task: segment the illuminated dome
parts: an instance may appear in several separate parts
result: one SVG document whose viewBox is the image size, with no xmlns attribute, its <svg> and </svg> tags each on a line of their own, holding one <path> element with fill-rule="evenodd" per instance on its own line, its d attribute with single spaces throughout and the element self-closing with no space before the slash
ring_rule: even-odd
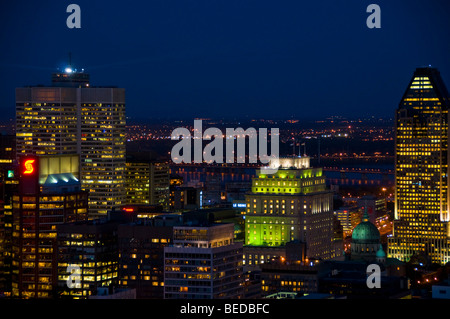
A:
<svg viewBox="0 0 450 319">
<path fill-rule="evenodd" d="M 376 226 L 369 221 L 369 216 L 366 209 L 363 216 L 362 221 L 354 229 L 352 233 L 351 252 L 351 259 L 363 259 L 368 260 L 375 259 L 380 247 L 380 234 Z"/>
<path fill-rule="evenodd" d="M 352 242 L 361 243 L 379 243 L 380 241 L 380 234 L 376 226 L 369 221 L 367 215 L 367 219 L 363 218 L 362 222 L 355 227 L 352 233 Z"/>
</svg>

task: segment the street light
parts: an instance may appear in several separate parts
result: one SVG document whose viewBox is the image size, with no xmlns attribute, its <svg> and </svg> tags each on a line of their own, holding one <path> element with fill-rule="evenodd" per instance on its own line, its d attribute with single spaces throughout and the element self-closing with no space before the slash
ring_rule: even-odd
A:
<svg viewBox="0 0 450 319">
<path fill-rule="evenodd" d="M 385 198 L 386 196 L 386 194 L 387 188 L 383 187 L 382 190 L 384 194 Z"/>
</svg>

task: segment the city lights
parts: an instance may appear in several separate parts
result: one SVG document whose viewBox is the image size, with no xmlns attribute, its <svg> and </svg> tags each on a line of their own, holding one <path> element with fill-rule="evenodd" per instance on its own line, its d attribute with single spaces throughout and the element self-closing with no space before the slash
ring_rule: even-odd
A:
<svg viewBox="0 0 450 319">
<path fill-rule="evenodd" d="M 392 300 L 409 299 L 405 309 L 423 308 L 418 299 L 441 299 L 445 310 L 450 298 L 450 113 L 448 34 L 450 23 L 446 1 L 415 1 L 356 5 L 351 1 L 151 1 L 139 3 L 100 0 L 94 5 L 35 3 L 19 6 L 13 1 L 2 1 L 0 12 L 3 30 L 0 63 L 0 291 L 4 316 L 44 316 L 57 311 L 46 305 L 49 300 L 71 301 L 60 314 L 71 312 L 86 316 L 120 317 L 119 310 L 140 314 L 134 303 L 120 304 L 119 299 L 143 300 L 143 315 L 176 318 L 242 316 L 251 319 L 314 314 L 328 319 L 359 314 L 359 309 L 390 317 Z M 107 298 L 113 302 L 86 310 L 82 307 Z M 363 309 L 365 300 L 376 300 Z"/>
</svg>

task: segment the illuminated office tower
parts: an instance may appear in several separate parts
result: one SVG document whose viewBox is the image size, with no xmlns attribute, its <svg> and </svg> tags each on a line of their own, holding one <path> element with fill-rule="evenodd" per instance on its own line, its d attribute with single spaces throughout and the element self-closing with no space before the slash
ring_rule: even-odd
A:
<svg viewBox="0 0 450 319">
<path fill-rule="evenodd" d="M 170 193 L 170 171 L 169 164 L 164 162 L 153 162 L 131 161 L 127 161 L 126 166 L 126 183 L 125 181 L 127 195 L 126 200 L 126 204 L 142 204 L 159 205 L 168 210 Z"/>
<path fill-rule="evenodd" d="M 12 194 L 16 191 L 18 184 L 18 180 L 15 171 L 16 166 L 15 161 L 15 135 L 5 135 L 0 133 L 0 295 L 6 296 L 10 296 L 11 290 L 11 263 L 12 213 Z"/>
<path fill-rule="evenodd" d="M 306 251 L 302 254 L 309 258 L 329 259 L 334 257 L 333 234 L 333 196 L 331 191 L 327 189 L 321 168 L 310 168 L 310 157 L 300 157 L 296 158 L 282 158 L 270 164 L 270 166 L 279 168 L 275 174 L 268 174 L 260 173 L 253 179 L 251 192 L 246 195 L 245 238 L 246 266 L 264 262 L 272 258 L 271 252 L 291 242 L 303 243 Z M 249 253 L 254 250 L 255 254 Z"/>
<path fill-rule="evenodd" d="M 87 192 L 81 190 L 79 178 L 79 155 L 61 155 L 59 156 L 28 156 L 20 158 L 19 175 L 19 190 L 13 197 L 12 248 L 12 298 L 49 298 L 53 297 L 57 282 L 57 265 L 56 258 L 57 246 L 56 242 L 57 232 L 56 227 L 61 224 L 74 221 L 86 220 L 88 207 Z"/>
<path fill-rule="evenodd" d="M 119 222 L 105 218 L 92 220 L 75 222 L 57 225 L 57 237 L 58 261 L 57 265 L 58 273 L 58 290 L 57 295 L 61 298 L 86 299 L 93 295 L 97 295 L 102 287 L 112 288 L 112 286 L 118 284 L 118 230 Z M 78 282 L 71 282 L 71 286 L 66 285 L 72 270 L 69 268 L 79 267 L 79 278 Z"/>
<path fill-rule="evenodd" d="M 81 157 L 81 168 L 82 188 L 90 191 L 89 196 L 89 212 L 91 216 L 104 216 L 109 210 L 122 206 L 125 202 L 126 195 L 125 188 L 125 166 L 126 156 L 125 133 L 125 90 L 118 88 L 91 88 L 81 89 L 81 104 L 80 115 L 81 127 L 79 149 Z"/>
<path fill-rule="evenodd" d="M 170 190 L 170 170 L 169 163 L 165 162 L 151 162 L 150 181 L 150 204 L 157 205 L 162 205 L 166 210 L 169 206 Z"/>
<path fill-rule="evenodd" d="M 430 67 L 416 69 L 396 112 L 396 158 L 395 167 L 396 173 L 395 216 L 393 236 L 388 243 L 388 256 L 407 261 L 414 255 L 422 255 L 432 262 L 437 263 L 445 263 L 449 261 L 449 234 L 448 150 L 448 120 L 449 96 L 448 92 L 438 70 Z"/>
<path fill-rule="evenodd" d="M 10 170 L 15 158 L 15 135 L 3 134 L 0 131 L 0 177 L 2 177 L 2 175 L 6 173 L 7 175 L 8 170 Z"/>
<path fill-rule="evenodd" d="M 89 83 L 89 74 L 68 68 L 63 72 L 52 74 L 52 86 L 48 87 L 42 86 L 16 88 L 16 139 L 17 157 L 27 155 L 80 154 L 81 180 L 82 188 L 90 191 L 89 201 L 90 213 L 92 217 L 106 214 L 108 210 L 118 207 L 125 203 L 124 171 L 125 167 L 125 90 L 121 88 L 105 87 L 92 87 Z"/>
<path fill-rule="evenodd" d="M 242 259 L 242 243 L 234 242 L 234 223 L 226 224 L 203 224 L 188 226 L 175 226 L 173 230 L 173 245 L 164 247 L 164 299 L 239 299 L 243 297 L 244 289 L 244 281 Z"/>
</svg>

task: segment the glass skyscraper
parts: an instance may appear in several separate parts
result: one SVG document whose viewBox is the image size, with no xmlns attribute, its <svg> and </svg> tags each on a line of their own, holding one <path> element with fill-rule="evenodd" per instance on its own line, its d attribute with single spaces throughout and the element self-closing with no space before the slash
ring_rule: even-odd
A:
<svg viewBox="0 0 450 319">
<path fill-rule="evenodd" d="M 125 146 L 125 89 L 112 87 L 93 87 L 89 85 L 89 74 L 68 68 L 63 72 L 52 74 L 52 86 L 40 86 L 16 88 L 16 139 L 17 157 L 28 155 L 80 154 L 81 180 L 82 189 L 89 190 L 89 208 L 91 217 L 102 216 L 115 207 L 119 207 L 125 203 Z"/>
<path fill-rule="evenodd" d="M 449 229 L 448 154 L 448 112 L 450 100 L 448 92 L 438 70 L 431 67 L 424 67 L 416 69 L 396 112 L 396 118 L 395 169 L 396 173 L 395 216 L 393 237 L 389 239 L 388 256 L 407 261 L 414 255 L 422 256 L 435 263 L 445 263 L 449 261 Z"/>
</svg>

